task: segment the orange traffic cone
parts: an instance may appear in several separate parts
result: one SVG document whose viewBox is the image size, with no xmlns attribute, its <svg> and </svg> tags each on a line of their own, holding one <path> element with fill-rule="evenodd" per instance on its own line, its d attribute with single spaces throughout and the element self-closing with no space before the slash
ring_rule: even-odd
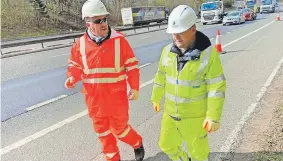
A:
<svg viewBox="0 0 283 161">
<path fill-rule="evenodd" d="M 220 31 L 218 28 L 216 37 L 215 48 L 216 48 L 218 53 L 222 53 L 223 51 L 222 52 L 222 47 L 220 39 Z"/>
<path fill-rule="evenodd" d="M 280 18 L 280 12 L 278 12 L 277 17 L 277 21 L 281 21 Z"/>
</svg>

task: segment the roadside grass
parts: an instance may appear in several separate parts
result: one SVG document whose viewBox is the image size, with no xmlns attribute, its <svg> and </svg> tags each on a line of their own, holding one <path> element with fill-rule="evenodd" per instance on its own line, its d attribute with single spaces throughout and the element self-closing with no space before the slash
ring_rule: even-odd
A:
<svg viewBox="0 0 283 161">
<path fill-rule="evenodd" d="M 281 152 L 282 153 L 276 152 L 270 152 L 264 151 L 262 152 L 254 153 L 252 159 L 252 161 L 283 161 L 283 153 Z"/>
</svg>

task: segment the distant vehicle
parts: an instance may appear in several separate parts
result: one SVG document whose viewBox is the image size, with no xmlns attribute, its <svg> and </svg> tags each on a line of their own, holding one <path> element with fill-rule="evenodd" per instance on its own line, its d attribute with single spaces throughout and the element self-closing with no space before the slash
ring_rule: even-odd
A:
<svg viewBox="0 0 283 161">
<path fill-rule="evenodd" d="M 238 24 L 245 23 L 245 19 L 243 15 L 243 12 L 241 11 L 232 11 L 228 13 L 227 16 L 224 17 L 223 21 L 223 25 Z"/>
<path fill-rule="evenodd" d="M 261 0 L 260 13 L 266 12 L 270 13 L 274 13 L 275 11 L 275 6 L 277 2 L 275 1 L 277 0 Z"/>
<path fill-rule="evenodd" d="M 245 8 L 246 0 L 235 0 L 234 3 L 234 7 L 238 9 L 239 10 Z"/>
<path fill-rule="evenodd" d="M 280 8 L 278 3 L 276 3 L 275 6 L 275 12 L 280 12 Z"/>
<path fill-rule="evenodd" d="M 257 16 L 258 15 L 254 12 L 255 11 L 249 8 L 244 8 L 246 9 L 242 9 L 243 17 L 244 15 L 245 20 L 255 20 Z"/>
<path fill-rule="evenodd" d="M 247 7 L 245 8 L 249 8 L 253 10 L 254 12 L 259 13 L 260 11 L 261 0 L 246 0 L 245 6 Z"/>
<path fill-rule="evenodd" d="M 146 25 L 152 23 L 150 22 L 155 22 L 160 23 L 168 19 L 169 11 L 163 6 L 147 6 L 145 7 L 138 7 L 122 8 L 121 11 L 122 21 L 124 26 L 129 25 Z"/>
<path fill-rule="evenodd" d="M 210 0 L 206 2 L 201 4 L 200 10 L 201 12 L 201 21 L 205 26 L 208 23 L 213 23 L 218 22 L 216 23 L 221 23 L 225 14 L 224 13 L 224 8 L 223 1 L 219 0 Z"/>
</svg>

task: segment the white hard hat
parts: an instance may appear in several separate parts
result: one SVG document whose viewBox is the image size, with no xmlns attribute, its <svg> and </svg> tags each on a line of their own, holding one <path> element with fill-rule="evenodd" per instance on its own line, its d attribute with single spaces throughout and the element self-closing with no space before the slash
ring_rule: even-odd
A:
<svg viewBox="0 0 283 161">
<path fill-rule="evenodd" d="M 107 15 L 110 13 L 108 12 L 107 11 L 105 5 L 99 0 L 88 0 L 83 4 L 82 9 L 82 19 L 84 19 L 86 17 L 91 17 L 98 16 Z"/>
<path fill-rule="evenodd" d="M 181 33 L 185 31 L 191 27 L 196 23 L 197 17 L 195 11 L 190 7 L 186 5 L 180 5 L 173 9 L 173 10 L 169 16 L 168 21 L 167 33 Z"/>
</svg>

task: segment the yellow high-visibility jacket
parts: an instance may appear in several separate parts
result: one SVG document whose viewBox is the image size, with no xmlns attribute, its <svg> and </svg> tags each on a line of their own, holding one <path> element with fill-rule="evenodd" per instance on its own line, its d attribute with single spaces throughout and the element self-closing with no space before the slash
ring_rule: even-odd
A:
<svg viewBox="0 0 283 161">
<path fill-rule="evenodd" d="M 166 45 L 163 50 L 160 58 L 158 70 L 155 76 L 153 89 L 152 93 L 151 102 L 160 103 L 163 97 L 165 97 L 164 111 L 173 117 L 186 118 L 204 117 L 205 116 L 216 121 L 220 120 L 224 103 L 226 86 L 226 81 L 219 56 L 215 48 L 210 44 L 204 51 L 199 51 L 200 55 L 198 59 L 188 61 L 180 71 L 177 70 L 177 54 L 171 51 L 173 44 Z M 202 35 L 196 37 L 196 44 L 202 41 L 200 41 L 205 35 L 197 33 L 197 35 Z M 210 41 L 206 36 L 206 40 Z"/>
</svg>

